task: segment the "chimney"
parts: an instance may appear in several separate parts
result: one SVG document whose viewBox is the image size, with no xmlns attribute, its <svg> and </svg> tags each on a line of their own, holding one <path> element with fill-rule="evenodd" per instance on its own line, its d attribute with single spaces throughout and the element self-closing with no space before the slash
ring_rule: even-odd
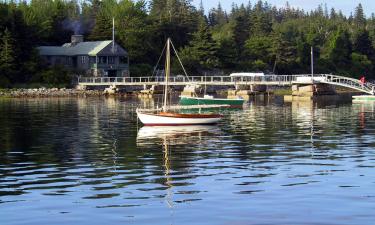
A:
<svg viewBox="0 0 375 225">
<path fill-rule="evenodd" d="M 73 46 L 81 42 L 83 42 L 84 39 L 83 35 L 72 35 L 71 38 L 71 45 Z"/>
</svg>

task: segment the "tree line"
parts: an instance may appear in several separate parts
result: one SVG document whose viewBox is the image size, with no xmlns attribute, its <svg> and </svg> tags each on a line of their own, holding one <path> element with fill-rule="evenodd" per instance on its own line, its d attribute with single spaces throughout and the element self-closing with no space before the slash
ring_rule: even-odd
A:
<svg viewBox="0 0 375 225">
<path fill-rule="evenodd" d="M 33 0 L 20 2 L 0 0 L 0 86 L 10 86 L 15 84 L 30 83 L 64 84 L 69 82 L 71 72 L 62 67 L 45 68 L 42 63 L 35 47 L 42 45 L 60 45 L 70 41 L 71 34 L 83 34 L 86 40 L 107 40 L 112 38 L 112 18 L 115 18 L 116 41 L 128 51 L 131 63 L 131 76 L 150 76 L 168 37 L 171 37 L 189 74 L 193 75 L 212 74 L 225 74 L 235 71 L 259 71 L 278 74 L 291 74 L 310 73 L 310 47 L 314 47 L 315 73 L 330 73 L 359 78 L 362 74 L 370 79 L 375 79 L 375 14 L 365 17 L 362 5 L 358 5 L 350 16 L 344 15 L 341 11 L 321 5 L 314 10 L 308 12 L 291 7 L 288 3 L 283 7 L 279 8 L 261 0 L 239 5 L 233 4 L 230 11 L 225 11 L 220 4 L 206 13 L 202 3 L 199 7 L 194 7 L 190 0 L 153 0 L 149 1 L 121 0 L 87 0 L 83 1 L 71 0 Z M 178 65 L 174 63 L 174 73 L 180 73 Z"/>
</svg>

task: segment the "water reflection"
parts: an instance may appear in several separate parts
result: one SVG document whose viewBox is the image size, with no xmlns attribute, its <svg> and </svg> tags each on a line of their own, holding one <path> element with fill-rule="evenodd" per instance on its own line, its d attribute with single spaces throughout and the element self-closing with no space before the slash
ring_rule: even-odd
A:
<svg viewBox="0 0 375 225">
<path fill-rule="evenodd" d="M 216 126 L 203 126 L 198 125 L 194 126 L 145 126 L 140 129 L 137 136 L 137 145 L 140 146 L 149 144 L 153 141 L 160 142 L 162 139 L 162 143 L 166 142 L 170 145 L 182 145 L 186 144 L 195 143 L 200 140 L 201 140 L 203 136 L 211 134 L 218 134 L 221 130 Z"/>
<path fill-rule="evenodd" d="M 180 202 L 180 201 L 173 199 L 174 192 L 173 189 L 174 185 L 173 174 L 171 176 L 171 170 L 177 171 L 172 168 L 173 160 L 173 155 L 174 153 L 171 147 L 176 146 L 183 146 L 188 145 L 192 143 L 199 143 L 202 139 L 208 135 L 218 134 L 221 130 L 216 126 L 201 126 L 197 125 L 195 126 L 158 126 L 154 127 L 150 126 L 145 126 L 141 128 L 138 132 L 137 137 L 137 146 L 141 148 L 153 146 L 152 150 L 155 151 L 155 145 L 162 150 L 163 154 L 163 160 L 165 183 L 164 183 L 167 187 L 167 193 L 165 198 L 168 206 L 173 209 L 175 202 Z M 183 201 L 189 201 L 189 199 L 184 199 Z M 195 201 L 199 199 L 197 199 L 190 199 Z"/>
<path fill-rule="evenodd" d="M 73 223 L 102 224 L 136 223 L 141 224 L 201 224 L 203 220 L 208 224 L 323 224 L 327 221 L 337 224 L 367 224 L 375 219 L 372 213 L 375 177 L 372 172 L 375 167 L 375 125 L 373 105 L 310 103 L 250 102 L 243 111 L 227 111 L 222 122 L 217 126 L 163 127 L 139 127 L 134 111 L 143 102 L 137 99 L 91 98 L 86 99 L 47 99 L 0 101 L 0 224 L 22 224 L 25 220 L 30 224 L 51 224 L 64 223 L 71 218 Z M 22 210 L 22 215 L 14 208 Z"/>
</svg>

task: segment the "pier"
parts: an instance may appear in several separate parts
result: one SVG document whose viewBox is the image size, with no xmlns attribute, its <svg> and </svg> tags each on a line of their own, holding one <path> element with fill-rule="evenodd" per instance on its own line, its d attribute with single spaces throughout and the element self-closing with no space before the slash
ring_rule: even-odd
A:
<svg viewBox="0 0 375 225">
<path fill-rule="evenodd" d="M 198 76 L 186 77 L 182 76 L 170 77 L 168 81 L 169 85 L 176 86 L 198 85 L 215 86 L 233 86 L 235 87 L 243 85 L 287 86 L 293 87 L 293 91 L 298 91 L 300 87 L 311 85 L 311 91 L 318 90 L 320 85 L 338 86 L 347 88 L 371 95 L 375 95 L 375 84 L 369 82 L 363 83 L 359 80 L 342 76 L 327 74 L 319 74 L 311 76 L 311 74 L 303 74 L 299 75 L 271 75 L 248 77 L 213 76 Z M 94 87 L 113 87 L 120 88 L 120 87 L 143 86 L 145 90 L 147 86 L 155 86 L 164 85 L 166 81 L 163 77 L 80 77 L 78 80 L 78 84 L 81 88 Z"/>
</svg>

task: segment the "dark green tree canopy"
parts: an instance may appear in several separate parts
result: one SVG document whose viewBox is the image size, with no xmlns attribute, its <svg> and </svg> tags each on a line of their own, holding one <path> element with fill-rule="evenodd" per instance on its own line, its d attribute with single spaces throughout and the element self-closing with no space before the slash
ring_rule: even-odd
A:
<svg viewBox="0 0 375 225">
<path fill-rule="evenodd" d="M 60 45 L 70 41 L 70 36 L 75 33 L 83 34 L 87 40 L 103 40 L 112 38 L 112 18 L 115 18 L 115 40 L 129 52 L 131 75 L 136 76 L 149 76 L 162 50 L 166 40 L 170 37 L 181 54 L 190 71 L 200 74 L 207 73 L 228 73 L 238 71 L 269 71 L 281 74 L 306 73 L 310 72 L 310 47 L 314 47 L 315 73 L 333 73 L 356 77 L 360 74 L 365 74 L 370 79 L 375 79 L 375 14 L 365 16 L 362 4 L 358 5 L 349 17 L 336 8 L 328 9 L 326 5 L 317 5 L 316 9 L 308 12 L 293 8 L 288 2 L 282 7 L 273 6 L 262 0 L 258 0 L 239 5 L 233 4 L 231 10 L 225 10 L 221 4 L 211 9 L 204 9 L 202 0 L 200 7 L 195 7 L 190 0 L 55 0 L 33 0 L 29 1 L 0 1 L 0 61 L 0 83 L 51 82 L 66 81 L 65 72 L 56 80 L 50 77 L 60 68 L 49 68 L 42 64 L 35 48 L 40 45 Z"/>
</svg>

